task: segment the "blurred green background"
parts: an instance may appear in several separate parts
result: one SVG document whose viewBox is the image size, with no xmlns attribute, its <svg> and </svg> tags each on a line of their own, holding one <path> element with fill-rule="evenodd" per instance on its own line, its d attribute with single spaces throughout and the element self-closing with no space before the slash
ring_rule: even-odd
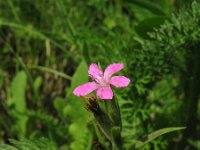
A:
<svg viewBox="0 0 200 150">
<path fill-rule="evenodd" d="M 120 105 L 123 128 L 122 133 L 124 150 L 134 149 L 135 141 L 145 139 L 147 134 L 161 128 L 176 126 L 186 126 L 188 129 L 161 136 L 148 144 L 141 149 L 148 150 L 152 149 L 159 150 L 184 150 L 200 149 L 200 65 L 200 5 L 198 1 L 184 0 L 60 0 L 0 0 L 0 143 L 15 145 L 18 149 L 22 150 L 23 142 L 34 143 L 34 139 L 41 139 L 40 142 L 56 149 L 86 150 L 95 149 L 102 149 L 94 142 L 98 139 L 95 130 L 91 126 L 89 113 L 80 99 L 72 94 L 72 90 L 78 85 L 90 81 L 87 72 L 89 64 L 94 62 L 100 64 L 103 69 L 108 65 L 115 62 L 123 63 L 126 67 L 121 73 L 131 79 L 131 85 L 125 89 L 115 89 L 115 94 Z M 40 149 L 48 149 L 46 146 Z M 19 140 L 26 139 L 24 142 Z"/>
</svg>

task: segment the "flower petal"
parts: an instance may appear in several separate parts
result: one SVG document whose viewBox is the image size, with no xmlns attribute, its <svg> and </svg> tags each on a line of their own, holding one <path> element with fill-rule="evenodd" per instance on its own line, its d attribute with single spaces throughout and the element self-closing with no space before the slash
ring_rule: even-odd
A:
<svg viewBox="0 0 200 150">
<path fill-rule="evenodd" d="M 110 84 L 114 85 L 116 87 L 127 87 L 130 82 L 130 79 L 126 78 L 128 77 L 122 76 L 113 76 L 110 80 L 110 82 L 109 80 Z"/>
<path fill-rule="evenodd" d="M 77 96 L 84 96 L 90 93 L 98 88 L 98 85 L 94 82 L 90 82 L 83 84 L 74 89 L 73 94 Z"/>
<path fill-rule="evenodd" d="M 91 64 L 89 68 L 88 73 L 91 78 L 95 80 L 101 78 L 102 78 L 103 74 L 102 70 L 99 68 L 97 64 L 93 63 L 94 64 Z"/>
<path fill-rule="evenodd" d="M 107 80 L 115 73 L 121 70 L 122 68 L 123 70 L 124 65 L 119 63 L 114 63 L 110 65 L 105 69 L 104 76 L 104 78 Z"/>
<path fill-rule="evenodd" d="M 97 89 L 97 94 L 96 94 L 99 99 L 112 99 L 113 98 L 113 94 L 112 90 L 110 86 L 106 86 L 108 87 L 101 87 Z"/>
</svg>

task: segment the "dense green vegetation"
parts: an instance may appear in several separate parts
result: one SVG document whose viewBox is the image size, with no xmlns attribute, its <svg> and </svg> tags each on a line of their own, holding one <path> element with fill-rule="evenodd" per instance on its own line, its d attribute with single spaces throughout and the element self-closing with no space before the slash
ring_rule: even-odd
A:
<svg viewBox="0 0 200 150">
<path fill-rule="evenodd" d="M 189 0 L 85 0 L 0 0 L 0 141 L 2 150 L 38 150 L 42 149 L 53 150 L 59 149 L 64 150 L 105 150 L 110 149 L 111 142 L 98 129 L 98 123 L 94 122 L 92 113 L 88 111 L 79 97 L 74 96 L 72 92 L 75 87 L 90 80 L 88 76 L 88 68 L 91 63 L 98 63 L 103 69 L 111 63 L 123 63 L 125 67 L 120 73 L 128 77 L 132 81 L 126 89 L 113 89 L 120 108 L 122 125 L 120 149 L 131 150 L 137 148 L 138 141 L 148 141 L 148 135 L 158 129 L 167 128 L 164 132 L 159 130 L 159 135 L 177 129 L 167 127 L 186 127 L 186 129 L 166 134 L 158 137 L 151 134 L 152 140 L 138 149 L 148 150 L 152 149 L 159 150 L 167 150 L 200 149 L 200 87 L 200 2 Z M 104 103 L 98 99 L 100 106 Z"/>
</svg>

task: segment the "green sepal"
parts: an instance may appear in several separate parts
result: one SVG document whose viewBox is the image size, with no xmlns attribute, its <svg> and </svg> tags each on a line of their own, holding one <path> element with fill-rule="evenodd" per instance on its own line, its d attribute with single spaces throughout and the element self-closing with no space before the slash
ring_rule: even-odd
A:
<svg viewBox="0 0 200 150">
<path fill-rule="evenodd" d="M 112 126 L 112 122 L 107 114 L 105 113 L 101 110 L 97 113 L 92 113 L 94 114 L 94 118 L 95 118 L 98 125 L 101 131 L 103 132 L 107 139 L 111 141 L 112 140 L 111 131 Z"/>
<path fill-rule="evenodd" d="M 115 97 L 114 96 L 112 100 L 107 100 L 105 101 L 106 109 L 106 110 L 114 125 L 115 126 L 117 126 L 121 128 L 122 124 L 121 126 L 121 118 L 119 106 L 117 101 Z"/>
</svg>

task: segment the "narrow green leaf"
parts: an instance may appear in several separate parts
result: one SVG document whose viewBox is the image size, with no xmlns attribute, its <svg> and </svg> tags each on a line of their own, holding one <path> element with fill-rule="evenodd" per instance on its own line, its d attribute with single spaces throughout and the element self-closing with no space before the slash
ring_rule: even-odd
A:
<svg viewBox="0 0 200 150">
<path fill-rule="evenodd" d="M 170 128 L 166 128 L 160 129 L 148 135 L 147 140 L 145 141 L 137 141 L 135 147 L 138 149 L 145 145 L 146 144 L 150 142 L 156 138 L 164 134 L 169 133 L 171 132 L 185 129 L 187 127 L 168 127 Z"/>
<path fill-rule="evenodd" d="M 47 67 L 41 66 L 32 66 L 33 69 L 36 69 L 47 72 L 52 73 L 55 75 L 57 75 L 66 79 L 71 80 L 71 77 L 70 76 L 58 71 Z"/>
</svg>

